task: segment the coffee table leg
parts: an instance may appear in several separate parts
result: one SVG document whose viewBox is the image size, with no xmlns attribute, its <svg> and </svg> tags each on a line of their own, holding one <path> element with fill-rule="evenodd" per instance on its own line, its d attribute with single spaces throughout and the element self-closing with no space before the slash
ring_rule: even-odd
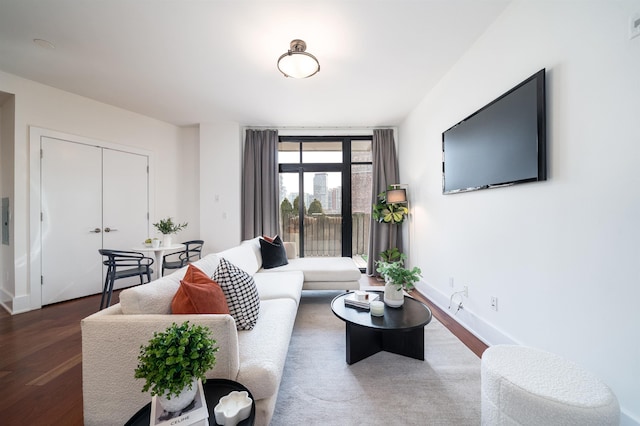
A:
<svg viewBox="0 0 640 426">
<path fill-rule="evenodd" d="M 350 365 L 383 350 L 383 340 L 382 333 L 379 331 L 349 323 L 346 323 L 346 362 Z"/>
<path fill-rule="evenodd" d="M 420 360 L 424 360 L 424 326 L 416 329 L 408 331 L 387 331 L 382 333 L 382 350 Z"/>
</svg>

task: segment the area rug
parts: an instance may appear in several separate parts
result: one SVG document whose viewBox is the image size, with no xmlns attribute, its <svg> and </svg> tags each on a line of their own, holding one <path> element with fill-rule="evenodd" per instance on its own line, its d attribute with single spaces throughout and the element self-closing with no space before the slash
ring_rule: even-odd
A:
<svg viewBox="0 0 640 426">
<path fill-rule="evenodd" d="M 345 324 L 331 312 L 330 302 L 339 292 L 304 292 L 300 304 L 271 426 L 303 425 L 480 425 L 480 359 L 434 318 L 425 328 L 425 362 L 386 352 L 381 352 L 349 366 L 345 360 Z"/>
</svg>

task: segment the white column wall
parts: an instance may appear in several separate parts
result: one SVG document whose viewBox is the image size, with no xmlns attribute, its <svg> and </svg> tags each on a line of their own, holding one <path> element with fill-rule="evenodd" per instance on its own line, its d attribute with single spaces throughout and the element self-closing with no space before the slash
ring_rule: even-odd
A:
<svg viewBox="0 0 640 426">
<path fill-rule="evenodd" d="M 10 307 L 13 303 L 14 285 L 14 270 L 13 266 L 14 262 L 13 243 L 14 239 L 13 230 L 13 202 L 14 198 L 13 173 L 13 166 L 14 148 L 13 144 L 14 136 L 15 96 L 11 95 L 3 95 L 4 99 L 0 108 L 0 198 L 9 197 L 10 222 L 9 220 L 9 245 L 0 244 L 0 304 Z"/>
<path fill-rule="evenodd" d="M 542 2 L 514 1 L 399 127 L 401 182 L 409 184 L 411 196 L 410 260 L 425 272 L 419 289 L 447 307 L 450 294 L 467 284 L 470 294 L 457 318 L 490 344 L 514 341 L 564 355 L 601 377 L 615 392 L 623 408 L 623 424 L 637 424 L 640 420 L 640 332 L 640 312 L 636 305 L 640 297 L 640 181 L 640 122 L 637 103 L 640 98 L 640 38 L 628 38 L 629 17 L 640 10 L 640 1 Z M 543 67 L 547 69 L 547 112 L 549 181 L 453 195 L 441 195 L 441 133 Z M 490 309 L 490 296 L 498 296 L 498 312 Z"/>
<path fill-rule="evenodd" d="M 236 122 L 225 121 L 214 123 L 200 123 L 200 221 L 201 237 L 205 241 L 204 252 L 208 253 L 221 251 L 241 243 L 241 217 L 240 213 L 241 203 L 242 143 L 243 137 L 240 124 Z"/>
<path fill-rule="evenodd" d="M 174 237 L 174 241 L 179 242 L 200 239 L 200 211 L 199 207 L 200 175 L 199 148 L 199 128 L 198 125 L 180 128 L 180 143 L 176 158 L 178 168 L 176 172 L 176 205 L 172 206 L 173 212 L 162 216 L 156 213 L 156 220 L 170 215 L 180 223 L 188 222 L 188 226 Z"/>
</svg>

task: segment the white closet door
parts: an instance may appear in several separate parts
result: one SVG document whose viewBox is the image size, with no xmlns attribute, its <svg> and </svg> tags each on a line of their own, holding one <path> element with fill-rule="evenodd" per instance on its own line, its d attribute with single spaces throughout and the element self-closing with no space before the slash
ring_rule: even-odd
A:
<svg viewBox="0 0 640 426">
<path fill-rule="evenodd" d="M 41 142 L 42 156 L 41 162 L 42 240 L 42 301 L 43 305 L 101 292 L 102 271 L 101 258 L 97 250 L 102 247 L 102 195 L 101 191 L 102 173 L 101 148 L 44 137 Z"/>
<path fill-rule="evenodd" d="M 103 242 L 104 248 L 132 250 L 137 246 L 141 247 L 148 234 L 148 157 L 140 155 L 104 148 L 103 153 Z M 139 283 L 139 277 L 116 280 L 114 288 L 120 288 Z"/>
</svg>

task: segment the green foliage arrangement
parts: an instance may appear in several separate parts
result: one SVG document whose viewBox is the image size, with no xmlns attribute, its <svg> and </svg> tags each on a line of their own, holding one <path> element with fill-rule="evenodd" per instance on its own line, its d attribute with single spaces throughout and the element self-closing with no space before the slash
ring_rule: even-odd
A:
<svg viewBox="0 0 640 426">
<path fill-rule="evenodd" d="M 380 253 L 380 258 L 385 262 L 396 262 L 402 260 L 402 255 L 398 248 L 394 247 L 389 249 L 388 249 Z"/>
<path fill-rule="evenodd" d="M 376 262 L 377 267 L 376 271 L 384 277 L 386 281 L 395 285 L 409 292 L 415 287 L 415 283 L 418 282 L 421 276 L 421 269 L 417 267 L 410 269 L 404 268 L 404 262 L 406 259 L 406 254 L 400 254 L 399 260 L 395 261 L 386 261 L 382 260 Z"/>
<path fill-rule="evenodd" d="M 299 210 L 300 199 L 299 196 L 296 196 L 293 201 L 293 211 L 297 214 Z M 307 212 L 307 209 L 305 204 L 303 200 L 303 206 L 302 206 L 304 214 L 308 213 Z"/>
<path fill-rule="evenodd" d="M 176 233 L 187 227 L 188 223 L 186 222 L 182 224 L 174 224 L 171 217 L 166 218 L 168 219 L 162 219 L 157 223 L 153 224 L 159 232 L 165 235 L 170 234 Z"/>
<path fill-rule="evenodd" d="M 280 205 L 281 213 L 283 217 L 291 214 L 292 213 L 294 209 L 290 201 L 286 198 L 285 198 Z"/>
<path fill-rule="evenodd" d="M 214 366 L 216 361 L 215 354 L 219 348 L 214 346 L 216 342 L 211 335 L 211 331 L 208 327 L 192 325 L 187 321 L 180 325 L 174 323 L 163 332 L 156 332 L 146 346 L 141 346 L 138 358 L 138 365 L 135 371 L 135 378 L 145 379 L 145 384 L 141 392 L 151 391 L 151 395 L 163 396 L 167 392 L 169 400 L 172 396 L 177 396 L 187 386 L 191 386 L 194 378 L 206 381 L 205 373 Z"/>
<path fill-rule="evenodd" d="M 372 215 L 373 219 L 381 223 L 400 224 L 405 220 L 409 212 L 408 208 L 405 205 L 393 203 L 388 204 L 386 201 L 386 191 L 385 191 L 377 195 L 378 200 L 376 204 L 373 205 Z"/>
<path fill-rule="evenodd" d="M 310 203 L 310 205 L 308 209 L 308 213 L 309 215 L 316 214 L 321 214 L 323 213 L 323 209 L 321 204 L 319 200 L 315 199 Z"/>
</svg>

